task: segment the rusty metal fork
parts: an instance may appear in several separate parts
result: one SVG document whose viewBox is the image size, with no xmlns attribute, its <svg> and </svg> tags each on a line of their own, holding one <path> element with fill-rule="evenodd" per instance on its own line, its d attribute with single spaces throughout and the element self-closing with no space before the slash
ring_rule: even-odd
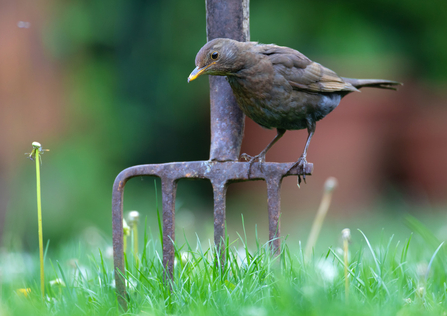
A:
<svg viewBox="0 0 447 316">
<path fill-rule="evenodd" d="M 301 169 L 293 167 L 294 163 L 280 163 L 264 162 L 261 167 L 260 162 L 254 162 L 248 179 L 250 163 L 238 161 L 242 141 L 244 126 L 244 115 L 237 105 L 230 86 L 223 77 L 210 76 L 211 138 L 210 159 L 206 161 L 178 162 L 159 164 L 151 164 L 135 166 L 126 169 L 119 173 L 114 183 L 112 201 L 113 243 L 116 290 L 119 302 L 123 309 L 127 309 L 123 244 L 123 195 L 126 182 L 133 177 L 142 176 L 155 176 L 161 178 L 162 192 L 163 224 L 163 264 L 167 272 L 167 276 L 172 278 L 174 266 L 175 216 L 175 201 L 177 184 L 180 179 L 207 179 L 211 181 L 214 195 L 214 242 L 220 254 L 222 264 L 224 262 L 226 203 L 226 194 L 228 185 L 234 182 L 258 180 L 265 180 L 267 184 L 269 228 L 269 238 L 274 254 L 280 249 L 280 188 L 282 180 L 285 176 L 296 175 L 311 175 L 313 168 L 313 164 L 307 164 Z M 249 41 L 249 27 L 248 0 L 207 0 L 207 34 L 208 40 L 220 37 L 232 38 L 241 41 Z"/>
</svg>

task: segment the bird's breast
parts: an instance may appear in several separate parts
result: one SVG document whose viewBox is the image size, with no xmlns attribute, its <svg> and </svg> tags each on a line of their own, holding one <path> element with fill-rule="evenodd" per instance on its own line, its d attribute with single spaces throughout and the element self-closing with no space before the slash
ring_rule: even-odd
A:
<svg viewBox="0 0 447 316">
<path fill-rule="evenodd" d="M 260 125 L 267 128 L 303 129 L 307 125 L 302 125 L 300 121 L 294 114 L 290 113 L 288 105 L 291 105 L 290 92 L 285 91 L 284 86 L 278 85 L 275 86 L 272 82 L 261 81 L 259 77 L 254 80 L 250 79 L 246 80 L 242 80 L 238 78 L 229 77 L 228 80 L 232 89 L 239 106 L 244 113 L 246 115 Z M 290 118 L 294 117 L 291 125 Z"/>
</svg>

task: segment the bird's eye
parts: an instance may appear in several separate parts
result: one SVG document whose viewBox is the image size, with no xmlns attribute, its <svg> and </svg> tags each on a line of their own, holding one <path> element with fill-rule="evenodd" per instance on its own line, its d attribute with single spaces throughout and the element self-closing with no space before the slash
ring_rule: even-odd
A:
<svg viewBox="0 0 447 316">
<path fill-rule="evenodd" d="M 214 51 L 211 55 L 211 59 L 216 60 L 219 56 L 218 52 Z"/>
</svg>

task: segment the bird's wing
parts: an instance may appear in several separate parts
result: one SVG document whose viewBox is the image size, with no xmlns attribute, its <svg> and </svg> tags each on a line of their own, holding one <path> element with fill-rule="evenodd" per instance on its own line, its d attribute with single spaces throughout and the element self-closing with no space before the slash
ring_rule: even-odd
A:
<svg viewBox="0 0 447 316">
<path fill-rule="evenodd" d="M 283 47 L 270 44 L 271 45 L 265 45 L 260 49 L 260 53 L 264 54 L 271 62 L 276 71 L 280 73 L 289 83 L 293 89 L 310 91 L 315 92 L 357 91 L 359 91 L 351 84 L 346 82 L 333 71 L 311 60 L 301 53 L 288 47 Z"/>
</svg>

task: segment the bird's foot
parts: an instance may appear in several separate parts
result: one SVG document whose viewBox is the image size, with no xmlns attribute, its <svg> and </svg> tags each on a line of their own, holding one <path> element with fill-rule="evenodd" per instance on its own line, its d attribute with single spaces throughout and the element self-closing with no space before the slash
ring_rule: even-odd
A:
<svg viewBox="0 0 447 316">
<path fill-rule="evenodd" d="M 305 168 L 307 164 L 307 162 L 306 157 L 301 156 L 298 160 L 299 161 L 295 162 L 289 170 L 289 171 L 295 167 L 298 167 L 298 170 L 303 170 L 303 175 L 302 173 L 303 180 L 305 184 L 306 182 Z M 301 180 L 301 176 L 299 173 L 298 176 L 298 180 L 297 185 L 300 189 Z"/>
<path fill-rule="evenodd" d="M 249 167 L 247 177 L 250 178 L 251 170 L 254 162 L 257 161 L 260 163 L 260 168 L 262 172 L 263 170 L 263 162 L 265 162 L 265 155 L 264 155 L 261 153 L 255 156 L 251 156 L 245 153 L 244 153 L 242 154 L 241 154 L 240 158 L 243 159 L 249 163 Z"/>
</svg>

